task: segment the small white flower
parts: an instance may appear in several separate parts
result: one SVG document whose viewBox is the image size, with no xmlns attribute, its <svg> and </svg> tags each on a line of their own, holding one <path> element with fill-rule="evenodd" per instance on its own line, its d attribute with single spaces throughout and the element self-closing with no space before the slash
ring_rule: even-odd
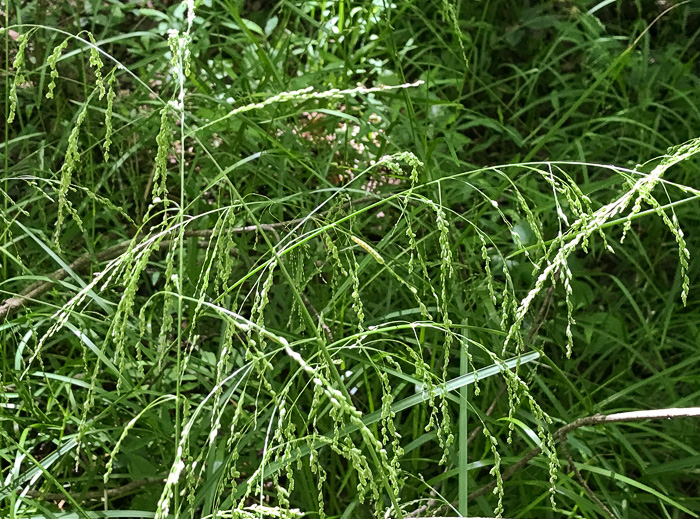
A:
<svg viewBox="0 0 700 519">
<path fill-rule="evenodd" d="M 172 485 L 176 484 L 185 465 L 183 461 L 179 460 L 174 470 L 170 474 L 167 481 L 166 485 Z"/>
</svg>

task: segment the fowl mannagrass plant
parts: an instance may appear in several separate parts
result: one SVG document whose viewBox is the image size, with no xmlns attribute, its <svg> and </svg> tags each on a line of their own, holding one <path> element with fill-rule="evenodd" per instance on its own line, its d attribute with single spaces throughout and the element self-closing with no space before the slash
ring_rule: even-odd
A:
<svg viewBox="0 0 700 519">
<path fill-rule="evenodd" d="M 515 499 L 521 517 L 571 512 L 572 517 L 618 516 L 627 506 L 606 491 L 599 497 L 580 471 L 602 478 L 612 469 L 576 463 L 567 448 L 592 461 L 594 454 L 573 431 L 599 424 L 694 414 L 587 415 L 608 410 L 569 380 L 567 359 L 602 337 L 605 312 L 595 312 L 590 256 L 598 266 L 620 254 L 630 263 L 651 262 L 640 241 L 644 232 L 668 233 L 677 246 L 668 305 L 689 299 L 690 251 L 675 210 L 697 202 L 700 191 L 664 176 L 674 166 L 696 171 L 700 138 L 688 140 L 647 163 L 622 167 L 611 162 L 535 160 L 545 145 L 635 52 L 648 27 L 566 109 L 556 113 L 546 134 L 517 160 L 497 166 L 456 167 L 458 133 L 435 142 L 438 125 L 458 103 L 437 97 L 441 83 L 417 62 L 403 69 L 397 64 L 414 45 L 398 49 L 389 21 L 398 7 L 382 2 L 364 2 L 362 7 L 284 4 L 264 27 L 244 18 L 235 3 L 188 0 L 164 13 L 143 7 L 136 14 L 156 20 L 168 31 L 167 46 L 158 43 L 155 27 L 124 37 L 140 41 L 142 56 L 118 49 L 108 35 L 86 30 L 73 34 L 48 25 L 12 24 L 5 7 L 5 42 L 15 40 L 10 79 L 6 81 L 5 170 L 0 188 L 3 256 L 0 310 L 2 352 L 1 509 L 6 517 L 268 517 L 409 517 L 491 511 L 501 517 L 508 499 L 507 480 L 532 460 L 532 497 Z M 443 0 L 438 13 L 458 45 L 449 48 L 466 77 L 480 62 L 456 6 Z M 664 507 L 697 516 L 682 500 L 622 474 L 624 485 L 653 497 Z M 355 74 L 385 67 L 374 83 L 356 83 L 337 55 L 356 52 Z M 213 50 L 223 29 L 236 31 L 237 56 Z M 475 123 L 514 136 L 497 105 L 500 117 Z M 55 112 L 55 131 L 35 122 L 47 106 Z M 580 365 L 594 365 L 608 353 L 581 354 Z M 78 76 L 60 65 L 87 56 Z M 659 358 L 648 366 L 652 377 L 671 360 Z M 38 138 L 36 150 L 16 154 L 25 141 Z M 639 226 L 656 217 L 666 229 Z M 127 7 L 114 5 L 112 15 L 124 17 Z M 318 36 L 303 38 L 308 27 L 318 27 Z M 592 24 L 593 13 L 571 12 Z M 581 397 L 566 403 L 562 392 Z"/>
</svg>

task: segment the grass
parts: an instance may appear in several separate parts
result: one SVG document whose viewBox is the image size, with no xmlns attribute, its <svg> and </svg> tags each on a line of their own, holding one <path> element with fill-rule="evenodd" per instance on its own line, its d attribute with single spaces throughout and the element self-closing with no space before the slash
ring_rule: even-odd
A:
<svg viewBox="0 0 700 519">
<path fill-rule="evenodd" d="M 700 112 L 697 107 L 700 10 L 691 2 L 481 2 L 237 2 L 232 0 L 58 3 L 32 0 L 3 3 L 4 167 L 0 184 L 0 512 L 8 518 L 419 517 L 698 517 L 698 362 L 696 220 Z"/>
</svg>

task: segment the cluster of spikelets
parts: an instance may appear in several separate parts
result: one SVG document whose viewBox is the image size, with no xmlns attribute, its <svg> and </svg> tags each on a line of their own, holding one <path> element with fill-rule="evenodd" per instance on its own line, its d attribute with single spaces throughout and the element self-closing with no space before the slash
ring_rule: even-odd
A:
<svg viewBox="0 0 700 519">
<path fill-rule="evenodd" d="M 399 464 L 403 451 L 394 421 L 392 386 L 386 371 L 376 370 L 381 383 L 381 433 L 378 439 L 354 404 L 321 329 L 317 330 L 317 353 L 312 360 L 295 351 L 285 338 L 265 330 L 265 315 L 271 289 L 278 280 L 294 285 L 286 264 L 304 261 L 303 247 L 316 237 L 324 243 L 328 262 L 334 269 L 330 286 L 338 291 L 343 282 L 349 282 L 357 332 L 349 345 L 361 350 L 368 334 L 381 327 L 366 327 L 358 257 L 362 251 L 405 287 L 415 300 L 425 321 L 433 321 L 424 299 L 434 299 L 439 317 L 437 328 L 444 333 L 442 381 L 446 381 L 451 349 L 456 336 L 449 313 L 454 271 L 449 213 L 439 203 L 418 194 L 418 176 L 423 165 L 412 153 L 405 152 L 381 158 L 363 173 L 382 169 L 407 178 L 410 187 L 395 195 L 405 220 L 408 278 L 416 271 L 424 280 L 429 292 L 423 294 L 388 262 L 379 249 L 353 234 L 340 232 L 340 223 L 353 217 L 342 213 L 342 203 L 334 207 L 336 219 L 281 246 L 268 242 L 270 257 L 254 272 L 232 285 L 233 263 L 230 252 L 236 244 L 230 232 L 240 211 L 255 220 L 247 206 L 233 206 L 221 211 L 210 238 L 195 295 L 184 297 L 176 263 L 187 224 L 181 210 L 145 237 L 136 237 L 126 252 L 103 269 L 54 316 L 54 322 L 37 345 L 27 365 L 41 358 L 41 350 L 48 338 L 68 323 L 71 314 L 89 295 L 117 282 L 125 288 L 109 329 L 115 367 L 122 371 L 128 358 L 126 331 L 133 316 L 138 283 L 153 251 L 166 250 L 162 320 L 158 335 L 156 358 L 163 363 L 176 325 L 172 314 L 185 299 L 196 308 L 179 374 L 184 373 L 198 339 L 195 324 L 205 310 L 217 313 L 226 324 L 223 349 L 217 361 L 215 389 L 195 407 L 183 405 L 183 423 L 174 460 L 155 517 L 166 518 L 184 473 L 186 493 L 192 500 L 206 464 L 203 457 L 221 431 L 231 397 L 239 392 L 242 403 L 246 377 L 255 376 L 272 399 L 269 441 L 257 470 L 246 472 L 244 484 L 236 450 L 245 433 L 244 405 L 236 405 L 226 431 L 227 444 L 233 453 L 227 468 L 234 498 L 230 517 L 295 516 L 288 497 L 294 489 L 293 467 L 305 454 L 317 478 L 318 500 L 323 513 L 325 471 L 318 451 L 325 447 L 349 461 L 357 473 L 360 500 L 370 497 L 379 513 L 383 512 L 382 492 L 389 496 L 392 514 L 402 516 L 399 496 L 405 477 Z M 518 190 L 513 189 L 520 209 L 534 234 L 539 257 L 520 243 L 518 233 L 511 229 L 516 246 L 531 261 L 538 278 L 524 299 L 517 299 L 505 257 L 499 261 L 505 281 L 499 289 L 492 274 L 493 245 L 477 224 L 470 222 L 479 241 L 489 298 L 501 308 L 501 326 L 506 333 L 503 351 L 524 352 L 523 323 L 536 298 L 548 284 L 560 282 L 564 288 L 567 311 L 567 355 L 572 354 L 574 321 L 569 256 L 578 249 L 586 251 L 590 237 L 599 234 L 608 249 L 604 229 L 631 206 L 624 228 L 625 234 L 644 203 L 650 205 L 672 232 L 679 246 L 683 302 L 687 298 L 689 253 L 675 215 L 669 215 L 651 193 L 667 169 L 700 151 L 700 138 L 670 151 L 650 174 L 629 171 L 629 190 L 613 201 L 594 211 L 588 198 L 565 174 L 554 176 L 552 164 L 532 168 L 552 189 L 561 226 L 558 236 L 547 245 L 542 236 L 541 226 Z M 80 159 L 79 136 L 90 102 L 106 98 L 103 148 L 105 160 L 109 160 L 116 66 L 103 77 L 102 52 L 89 32 L 86 40 L 79 35 L 63 40 L 47 58 L 51 78 L 46 96 L 52 98 L 57 76 L 56 65 L 71 39 L 88 46 L 96 87 L 82 107 L 70 134 L 57 190 L 58 210 L 54 242 L 59 250 L 61 231 L 66 214 L 80 226 L 80 217 L 67 197 L 74 188 L 71 177 Z M 194 12 L 192 2 L 188 2 L 188 30 L 169 36 L 176 90 L 171 100 L 162 104 L 150 210 L 168 206 L 168 159 L 173 141 L 174 120 L 185 120 L 186 79 L 189 73 L 189 46 Z M 294 361 L 299 377 L 306 377 L 313 395 L 309 416 L 319 416 L 327 405 L 335 428 L 329 433 L 318 430 L 315 417 L 310 432 L 300 444 L 299 434 L 289 416 L 295 400 L 291 383 L 276 391 L 269 381 L 273 358 L 279 353 Z M 425 430 L 436 429 L 445 464 L 454 440 L 446 395 L 441 392 L 421 352 L 407 348 L 416 376 L 429 394 L 430 418 Z M 547 416 L 516 372 L 503 369 L 509 400 L 510 419 L 524 398 L 536 419 L 538 435 L 549 460 L 552 498 L 558 463 Z M 384 91 L 387 87 L 359 87 L 318 92 L 310 88 L 276 94 L 262 101 L 234 108 L 226 115 L 194 130 L 199 131 L 222 120 L 279 103 L 339 98 Z M 407 210 L 409 203 L 418 203 L 434 216 L 439 252 L 439 286 L 434 290 L 425 255 L 416 241 L 415 226 Z M 225 307 L 210 297 L 210 293 L 224 294 L 259 273 L 253 304 L 246 318 L 235 308 Z M 8 121 L 12 123 L 18 107 L 17 89 L 27 85 L 25 55 L 31 31 L 18 37 Z M 271 479 L 279 503 L 277 508 L 247 505 L 259 481 Z M 503 512 L 503 489 L 497 440 L 484 423 L 483 431 L 495 459 L 491 474 L 497 479 L 497 516 Z M 175 397 L 167 395 L 153 401 L 127 424 L 112 451 L 104 477 L 106 483 L 123 441 L 147 410 Z M 207 410 L 211 411 L 211 431 L 205 443 L 194 450 L 189 437 L 197 418 Z M 99 363 L 93 365 L 80 431 L 84 435 L 89 426 Z M 307 329 L 321 328 L 322 316 L 313 316 L 296 290 L 295 309 Z M 234 369 L 232 344 L 241 337 L 246 341 L 245 367 Z M 149 328 L 144 305 L 139 312 L 139 332 L 144 337 Z M 449 2 L 445 2 L 446 18 L 456 24 Z M 358 431 L 361 445 L 355 443 L 348 431 Z M 481 193 L 499 214 L 498 203 Z M 492 352 L 486 352 L 497 365 L 503 361 Z M 389 356 L 386 361 L 400 371 L 400 365 Z M 407 83 L 394 88 L 413 88 L 420 83 Z M 140 350 L 136 348 L 137 365 L 143 365 Z M 558 200 L 566 199 L 567 215 Z"/>
</svg>

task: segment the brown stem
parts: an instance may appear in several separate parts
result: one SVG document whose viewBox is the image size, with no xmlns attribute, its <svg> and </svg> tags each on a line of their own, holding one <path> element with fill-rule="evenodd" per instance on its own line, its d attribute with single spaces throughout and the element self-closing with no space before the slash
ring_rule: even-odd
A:
<svg viewBox="0 0 700 519">
<path fill-rule="evenodd" d="M 687 417 L 700 417 L 700 407 L 693 407 L 689 408 L 676 408 L 618 413 L 607 415 L 597 414 L 579 419 L 558 429 L 553 436 L 555 440 L 562 440 L 568 433 L 585 426 L 603 425 L 609 423 L 615 423 L 634 422 L 652 419 L 667 419 Z M 536 447 L 526 454 L 517 462 L 502 474 L 503 481 L 509 478 L 542 451 L 541 447 Z M 469 495 L 468 499 L 473 500 L 492 491 L 496 486 L 496 480 L 483 486 Z"/>
<path fill-rule="evenodd" d="M 485 413 L 486 416 L 490 416 L 493 412 L 497 404 L 500 400 L 506 389 L 505 385 L 500 388 L 500 389 L 497 395 L 494 399 Z M 470 445 L 476 436 L 482 431 L 483 425 L 479 425 L 471 431 L 467 439 L 467 445 Z"/>
<path fill-rule="evenodd" d="M 156 477 L 154 478 L 147 478 L 134 481 L 120 487 L 86 492 L 78 498 L 84 501 L 103 499 L 109 498 L 114 499 L 133 493 L 145 485 L 150 485 L 163 484 L 166 479 Z M 57 501 L 62 500 L 66 497 L 64 493 L 44 493 L 38 490 L 27 490 L 26 495 L 33 498 L 38 498 L 47 501 Z"/>
<path fill-rule="evenodd" d="M 561 450 L 568 463 L 569 470 L 573 472 L 575 478 L 584 489 L 588 496 L 604 511 L 606 515 L 612 519 L 617 519 L 616 517 L 603 502 L 602 502 L 588 485 L 576 466 L 572 457 L 569 452 L 565 442 L 561 442 L 560 447 Z"/>
<path fill-rule="evenodd" d="M 326 334 L 328 338 L 331 342 L 334 342 L 334 337 L 332 332 L 322 318 L 317 310 L 310 301 L 304 292 L 300 292 L 302 299 L 307 307 L 314 315 L 319 321 L 320 325 Z"/>
</svg>

